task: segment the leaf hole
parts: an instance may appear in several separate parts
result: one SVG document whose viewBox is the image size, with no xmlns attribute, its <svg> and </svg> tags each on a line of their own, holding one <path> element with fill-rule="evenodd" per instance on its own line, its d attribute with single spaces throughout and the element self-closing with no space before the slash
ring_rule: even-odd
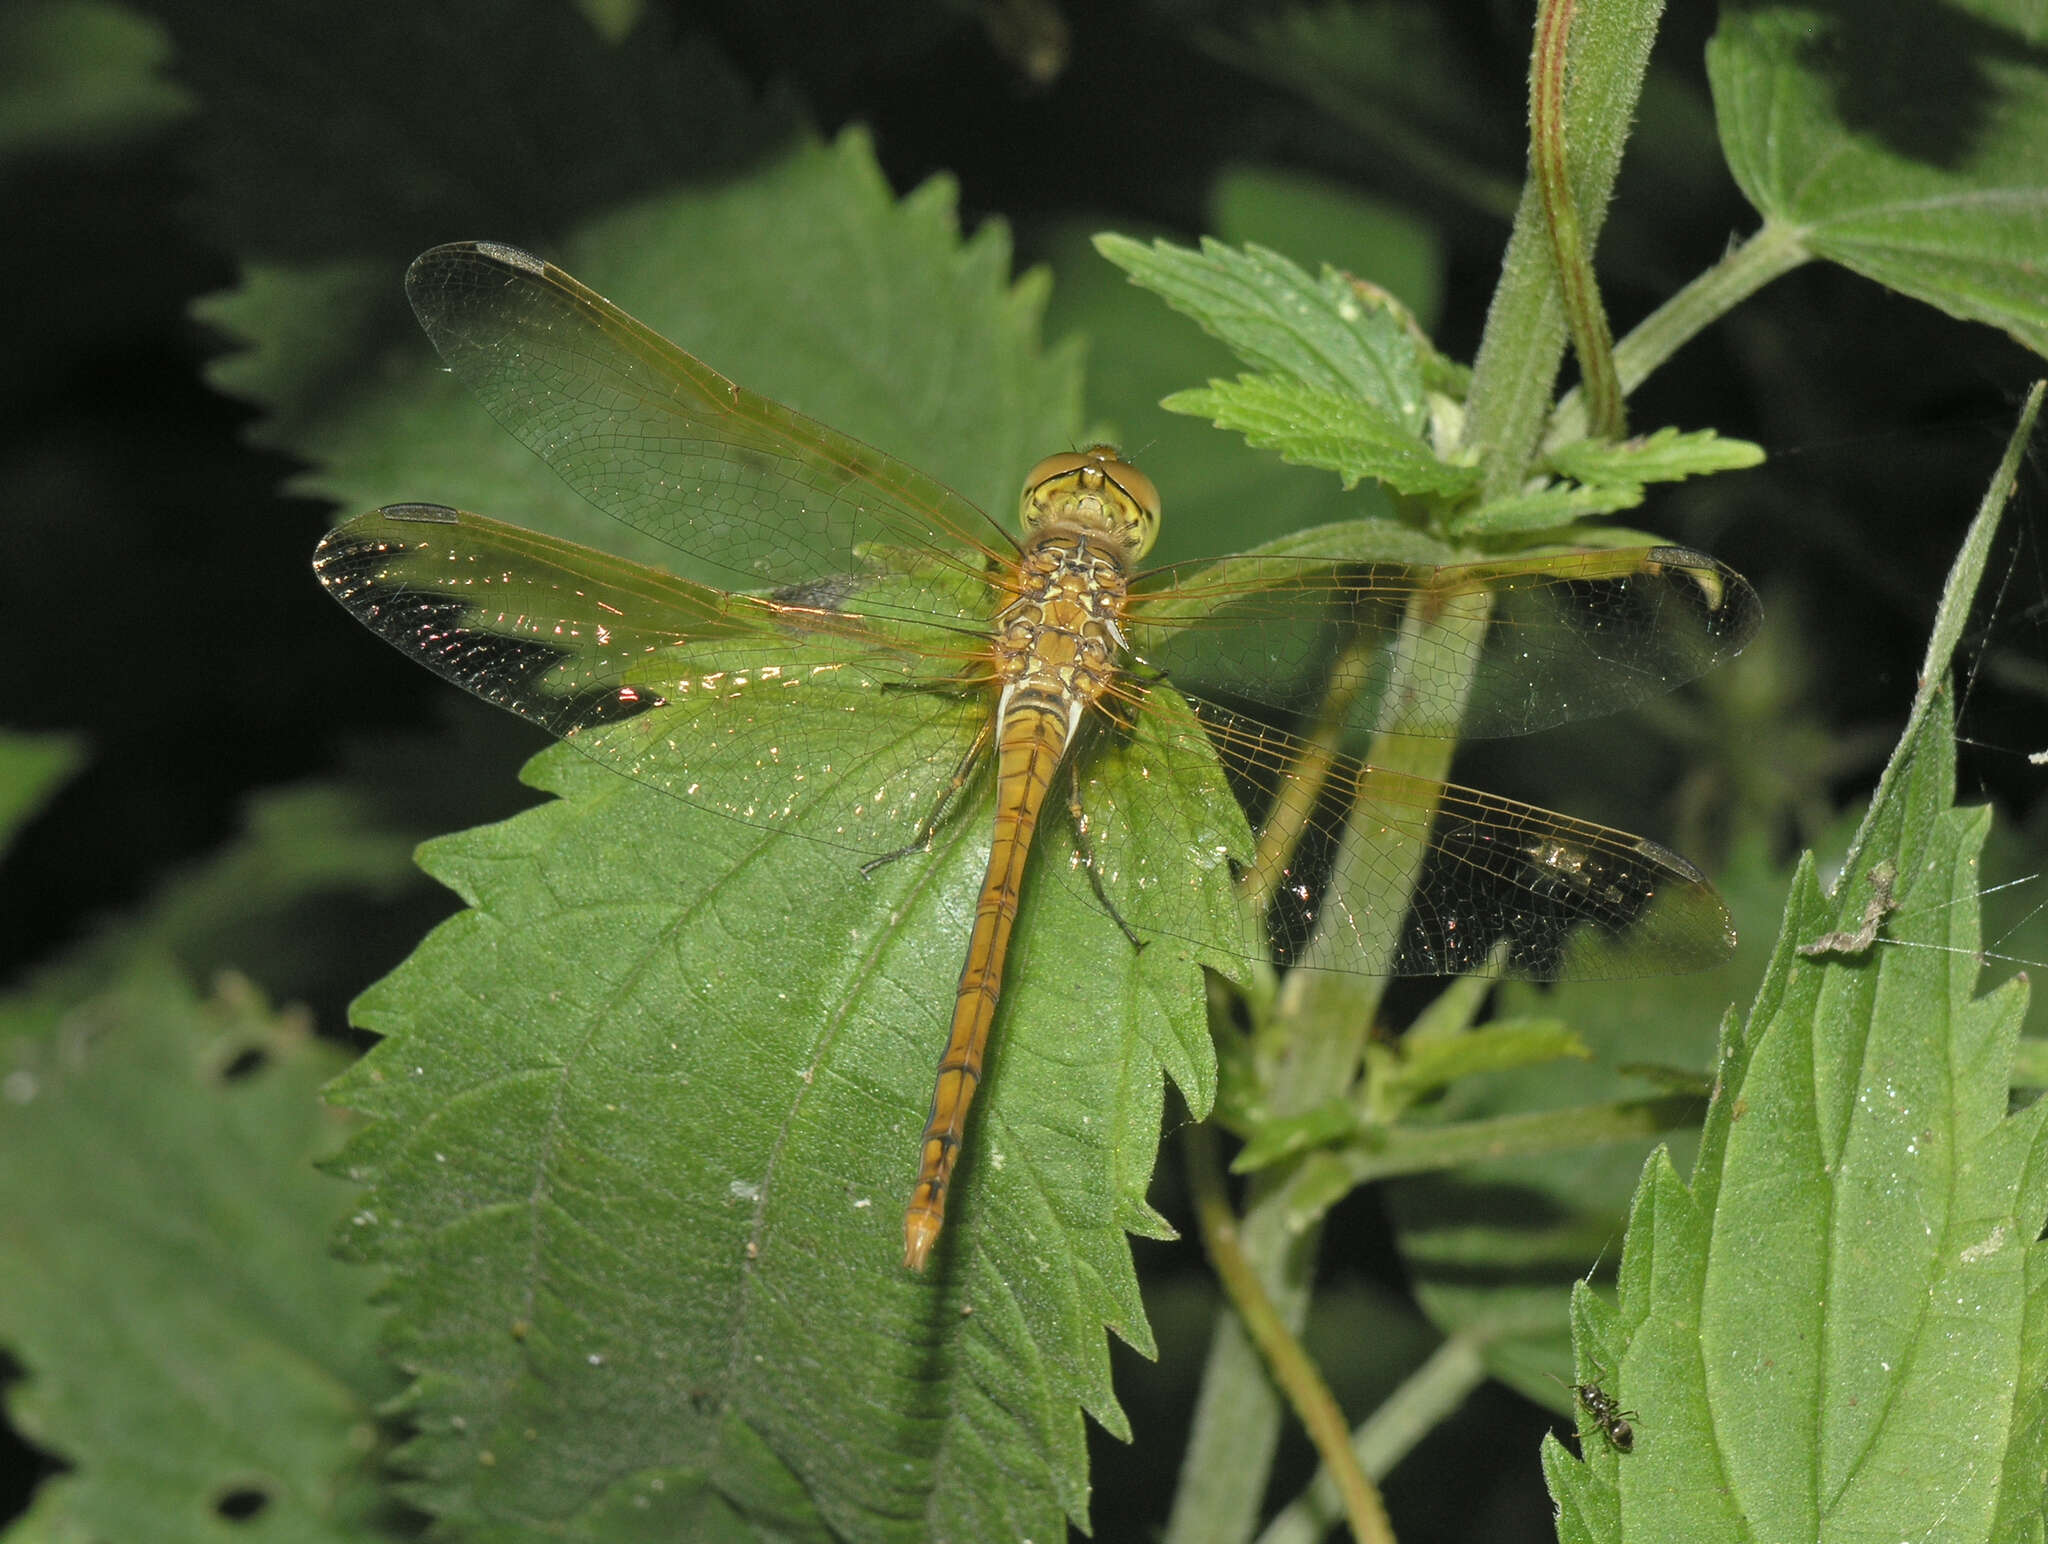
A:
<svg viewBox="0 0 2048 1544">
<path fill-rule="evenodd" d="M 269 1060 L 269 1052 L 261 1046 L 249 1046 L 237 1053 L 223 1068 L 220 1075 L 222 1083 L 233 1083 L 248 1079 L 265 1067 Z"/>
<path fill-rule="evenodd" d="M 240 1523 L 252 1521 L 268 1508 L 271 1498 L 269 1492 L 260 1486 L 238 1485 L 227 1490 L 220 1495 L 213 1506 L 217 1514 L 228 1521 Z"/>
</svg>

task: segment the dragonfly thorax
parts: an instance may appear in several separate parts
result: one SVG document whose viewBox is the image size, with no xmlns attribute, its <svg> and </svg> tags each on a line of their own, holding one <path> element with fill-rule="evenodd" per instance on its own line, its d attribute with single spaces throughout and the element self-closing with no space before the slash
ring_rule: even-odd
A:
<svg viewBox="0 0 2048 1544">
<path fill-rule="evenodd" d="M 1057 528 L 1041 531 L 1026 545 L 1014 576 L 1015 596 L 997 618 L 992 648 L 1003 689 L 1003 715 L 1019 704 L 1033 704 L 1066 720 L 1070 734 L 1084 709 L 1096 702 L 1112 683 L 1125 642 L 1121 624 L 1129 589 L 1123 561 L 1102 533 Z"/>
<path fill-rule="evenodd" d="M 1160 498 L 1149 477 L 1122 460 L 1114 447 L 1099 443 L 1080 452 L 1063 453 L 1045 458 L 1026 477 L 1019 518 L 1025 532 L 1034 535 L 1063 527 L 1089 533 L 1114 545 L 1125 562 L 1134 560 L 1148 551 L 1156 537 L 1160 519 Z"/>
</svg>

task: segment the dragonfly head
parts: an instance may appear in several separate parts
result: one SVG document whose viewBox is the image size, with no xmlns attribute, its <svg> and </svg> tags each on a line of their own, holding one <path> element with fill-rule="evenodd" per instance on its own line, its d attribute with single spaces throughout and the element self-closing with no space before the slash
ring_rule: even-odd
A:
<svg viewBox="0 0 2048 1544">
<path fill-rule="evenodd" d="M 1142 472 L 1122 460 L 1115 447 L 1099 444 L 1082 451 L 1057 454 L 1040 461 L 1026 477 L 1019 520 L 1028 534 L 1050 526 L 1075 527 L 1106 535 L 1123 547 L 1127 561 L 1140 557 L 1154 544 L 1160 521 L 1160 499 L 1153 482 Z"/>
</svg>

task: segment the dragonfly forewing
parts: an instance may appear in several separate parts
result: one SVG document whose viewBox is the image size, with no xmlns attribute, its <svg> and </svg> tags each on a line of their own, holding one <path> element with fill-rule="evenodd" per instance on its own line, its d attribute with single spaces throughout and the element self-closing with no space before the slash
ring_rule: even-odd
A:
<svg viewBox="0 0 2048 1544">
<path fill-rule="evenodd" d="M 1693 680 L 1740 651 L 1760 625 L 1760 607 L 1748 582 L 1720 561 L 1685 548 L 1662 546 L 1578 552 L 1504 562 L 1445 565 L 1369 564 L 1251 555 L 1149 573 L 1134 608 L 1133 648 L 1184 688 L 1309 715 L 1324 702 L 1335 665 L 1351 656 L 1368 672 L 1348 708 L 1348 726 L 1358 734 L 1396 732 L 1439 738 L 1513 736 L 1633 706 Z M 1438 652 L 1439 664 L 1401 679 L 1395 700 L 1388 694 L 1404 629 L 1430 625 L 1451 611 L 1485 618 L 1467 646 Z"/>
<path fill-rule="evenodd" d="M 516 249 L 487 242 L 436 246 L 413 262 L 405 285 L 416 314 L 444 360 L 503 425 L 597 507 L 697 563 L 700 576 L 726 587 L 769 588 L 867 568 L 862 551 L 872 545 L 913 547 L 972 572 L 1016 551 L 1017 541 L 973 505 L 932 477 L 788 407 L 740 387 L 554 266 Z M 940 613 L 947 594 L 941 589 L 905 613 L 925 618 Z"/>
</svg>

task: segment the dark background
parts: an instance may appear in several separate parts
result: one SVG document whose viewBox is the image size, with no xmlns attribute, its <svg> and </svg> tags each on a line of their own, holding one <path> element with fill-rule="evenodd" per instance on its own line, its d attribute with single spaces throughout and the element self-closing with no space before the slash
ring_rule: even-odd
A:
<svg viewBox="0 0 2048 1544">
<path fill-rule="evenodd" d="M 580 17 L 553 4 L 368 6 L 298 2 L 264 7 L 154 5 L 170 79 L 190 94 L 191 110 L 158 123 L 18 136 L 0 148 L 0 288 L 10 299 L 0 370 L 0 606 L 9 643 L 0 724 L 83 733 L 91 760 L 0 862 L 0 970 L 15 983 L 235 835 L 252 791 L 337 773 L 372 791 L 422 836 L 501 816 L 527 800 L 510 771 L 539 739 L 379 646 L 316 589 L 306 560 L 335 510 L 277 492 L 295 465 L 246 442 L 252 411 L 209 390 L 198 370 L 222 346 L 186 309 L 255 262 L 345 256 L 386 259 L 394 284 L 411 254 L 441 239 L 550 228 L 675 179 L 738 169 L 794 126 L 868 125 L 899 193 L 940 171 L 959 179 L 963 224 L 1001 216 L 1028 265 L 1053 225 L 1086 210 L 1106 227 L 1199 233 L 1211 181 L 1233 159 L 1309 169 L 1402 205 L 1437 229 L 1448 255 L 1442 348 L 1469 359 L 1483 323 L 1507 224 L 1297 97 L 1221 61 L 1205 40 L 1243 27 L 1247 7 L 1130 3 L 1074 5 L 1065 64 L 1042 81 L 975 4 L 741 3 L 650 7 L 626 45 L 624 75 L 581 74 Z M 1695 749 L 1523 759 L 1516 791 L 1675 839 L 1710 866 L 1733 820 L 1763 821 L 1786 852 L 1866 791 L 1906 707 L 1941 581 L 2037 362 L 2008 341 L 1818 263 L 1779 281 L 1691 347 L 1630 403 L 1633 424 L 1710 425 L 1765 445 L 1767 466 L 1656 499 L 1633 520 L 1714 551 L 1757 582 L 1773 631 L 1764 665 L 1701 709 L 1726 731 Z M 1725 174 L 1705 126 L 1704 8 L 1678 7 L 1664 22 L 1652 88 L 1600 255 L 1617 335 L 1758 222 Z M 2040 780 L 2021 753 L 2045 746 L 2040 468 L 2031 465 L 1968 659 L 1963 790 L 2031 821 Z M 1140 1437 L 1129 1449 L 1095 1434 L 1097 1537 L 1132 1538 L 1164 1522 L 1211 1305 L 1196 1250 L 1140 1245 L 1164 1356 L 1156 1368 L 1120 1352 L 1119 1387 Z M 1495 1385 L 1474 1398 L 1391 1477 L 1389 1503 L 1409 1540 L 1550 1538 L 1534 1441 L 1550 1417 Z M 393 965 L 453 902 L 423 881 L 400 896 L 330 898 L 303 920 L 307 948 L 236 964 L 340 1033 L 349 996 Z M 1423 129 L 1512 186 L 1520 179 L 1531 5 L 1440 5 L 1458 100 L 1420 107 Z M 1376 1214 L 1354 1205 L 1331 1228 L 1330 1276 L 1362 1293 L 1400 1290 L 1401 1275 Z M 443 135 L 447 179 L 410 188 L 380 181 L 382 136 Z M 486 31 L 530 49 L 534 69 L 522 93 L 459 69 L 465 41 Z M 734 92 L 679 98 L 665 73 L 708 50 L 726 63 Z M 11 1514 L 49 1463 L 20 1445 L 0 1449 L 0 1516 Z M 1291 1437 L 1274 1494 L 1291 1495 L 1308 1472 L 1306 1450 Z M 35 62 L 17 55 L 0 92 L 33 92 Z"/>
</svg>

